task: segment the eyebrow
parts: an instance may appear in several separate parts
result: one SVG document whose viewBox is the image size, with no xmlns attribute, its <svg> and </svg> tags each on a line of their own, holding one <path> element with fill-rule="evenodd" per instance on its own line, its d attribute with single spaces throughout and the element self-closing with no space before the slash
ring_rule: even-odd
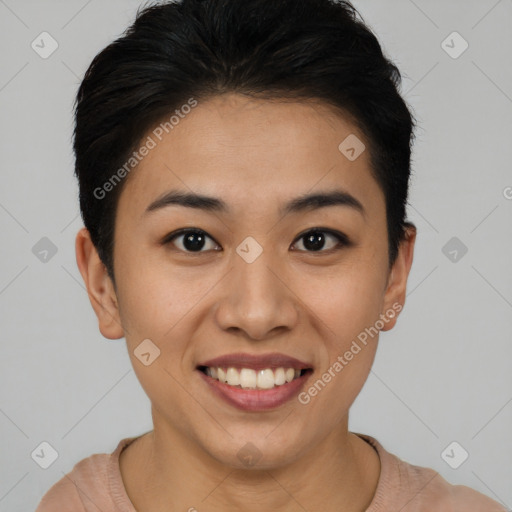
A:
<svg viewBox="0 0 512 512">
<path fill-rule="evenodd" d="M 280 215 L 285 215 L 291 213 L 296 213 L 333 206 L 343 206 L 351 208 L 357 211 L 365 218 L 366 212 L 361 202 L 348 192 L 340 189 L 324 191 L 311 194 L 305 194 L 293 199 L 280 208 Z M 229 213 L 231 208 L 222 200 L 218 198 L 194 193 L 185 192 L 177 190 L 171 190 L 162 195 L 150 204 L 146 209 L 143 215 L 172 205 L 176 205 L 205 211 L 223 213 Z"/>
</svg>

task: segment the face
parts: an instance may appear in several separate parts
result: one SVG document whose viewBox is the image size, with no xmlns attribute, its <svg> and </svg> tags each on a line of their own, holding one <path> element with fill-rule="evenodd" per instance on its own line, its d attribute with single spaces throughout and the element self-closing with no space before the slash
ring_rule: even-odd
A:
<svg viewBox="0 0 512 512">
<path fill-rule="evenodd" d="M 361 132 L 325 104 L 256 100 L 230 94 L 201 102 L 167 134 L 156 145 L 129 176 L 120 197 L 116 219 L 114 260 L 116 291 L 103 274 L 102 308 L 94 303 L 103 335 L 112 339 L 125 336 L 135 373 L 152 403 L 155 430 L 184 438 L 219 462 L 240 467 L 248 442 L 256 446 L 266 468 L 294 461 L 333 435 L 346 420 L 349 409 L 369 374 L 377 346 L 378 331 L 392 328 L 403 304 L 414 239 L 403 244 L 393 270 L 388 269 L 388 244 L 384 195 L 371 174 L 368 150 L 351 160 L 337 147 L 352 133 L 368 146 Z M 211 200 L 180 203 L 176 195 L 161 200 L 169 192 L 207 196 Z M 135 355 L 146 352 L 146 365 Z"/>
</svg>

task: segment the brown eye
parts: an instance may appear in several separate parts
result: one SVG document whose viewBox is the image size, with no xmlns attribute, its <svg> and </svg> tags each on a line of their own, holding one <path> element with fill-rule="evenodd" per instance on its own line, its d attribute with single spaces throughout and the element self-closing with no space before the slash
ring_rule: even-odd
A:
<svg viewBox="0 0 512 512">
<path fill-rule="evenodd" d="M 174 232 L 167 236 L 162 243 L 165 245 L 171 243 L 176 246 L 180 250 L 186 252 L 205 252 L 214 249 L 218 246 L 214 240 L 202 230 L 190 229 Z"/>
<path fill-rule="evenodd" d="M 332 230 L 319 229 L 315 228 L 301 235 L 297 240 L 301 241 L 303 240 L 302 244 L 306 252 L 326 252 L 330 250 L 350 245 L 348 239 L 344 234 L 332 231 Z"/>
</svg>

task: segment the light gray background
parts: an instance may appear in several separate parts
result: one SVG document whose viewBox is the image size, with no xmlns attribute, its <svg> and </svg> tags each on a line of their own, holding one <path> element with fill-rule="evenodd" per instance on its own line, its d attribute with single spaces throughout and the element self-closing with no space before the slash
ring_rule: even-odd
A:
<svg viewBox="0 0 512 512">
<path fill-rule="evenodd" d="M 352 410 L 350 430 L 373 435 L 390 451 L 412 464 L 432 467 L 450 482 L 471 486 L 512 508 L 512 368 L 512 268 L 512 157 L 512 71 L 509 60 L 512 47 L 512 0 L 451 1 L 371 0 L 353 2 L 404 75 L 403 93 L 420 123 L 415 146 L 409 216 L 419 229 L 405 308 L 394 330 L 382 334 L 374 368 Z M 128 26 L 141 2 L 134 0 L 46 0 L 0 0 L 0 34 L 2 61 L 0 72 L 1 144 L 0 230 L 1 234 L 0 307 L 2 325 L 0 407 L 0 511 L 33 510 L 46 490 L 82 459 L 94 453 L 112 452 L 121 438 L 151 430 L 150 405 L 133 372 L 123 340 L 111 341 L 102 338 L 75 262 L 74 237 L 81 225 L 71 147 L 72 105 L 79 81 L 93 57 Z M 41 469 L 30 456 L 43 440 L 51 444 L 60 456 L 47 470 Z M 440 455 L 453 440 L 469 451 L 469 458 L 457 469 L 450 468 Z M 60 46 L 48 59 L 42 59 L 30 46 L 42 31 L 48 31 Z M 455 60 L 446 53 L 441 43 L 455 30 L 469 43 L 469 48 Z M 57 246 L 58 252 L 44 264 L 31 251 L 40 238 L 47 237 Z M 455 236 L 469 249 L 460 260 L 453 262 L 441 250 Z"/>
</svg>

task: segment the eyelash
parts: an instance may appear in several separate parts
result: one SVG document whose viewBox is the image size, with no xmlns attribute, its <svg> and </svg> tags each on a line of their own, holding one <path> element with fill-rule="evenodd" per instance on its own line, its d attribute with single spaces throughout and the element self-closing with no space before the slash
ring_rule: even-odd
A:
<svg viewBox="0 0 512 512">
<path fill-rule="evenodd" d="M 336 246 L 326 250 L 322 249 L 318 251 L 312 251 L 302 250 L 298 251 L 312 254 L 329 253 L 339 250 L 344 247 L 348 247 L 352 245 L 352 243 L 345 234 L 331 229 L 316 227 L 314 228 L 310 228 L 306 231 L 302 233 L 297 237 L 292 245 L 294 245 L 299 241 L 311 233 L 320 233 L 329 235 L 334 237 L 338 242 Z M 201 234 L 210 239 L 219 245 L 216 241 L 203 230 L 195 228 L 184 228 L 169 234 L 161 241 L 162 245 L 167 245 L 173 242 L 178 237 L 189 234 Z M 181 249 L 177 249 L 188 254 L 200 254 L 209 251 L 184 251 Z"/>
</svg>

